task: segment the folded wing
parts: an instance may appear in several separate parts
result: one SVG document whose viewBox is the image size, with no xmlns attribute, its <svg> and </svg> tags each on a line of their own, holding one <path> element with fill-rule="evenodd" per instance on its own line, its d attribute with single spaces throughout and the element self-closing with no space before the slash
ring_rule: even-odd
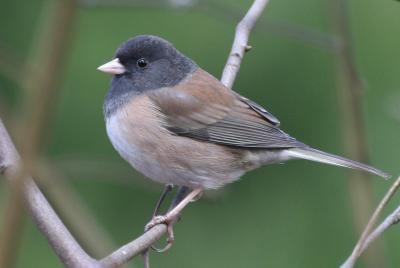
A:
<svg viewBox="0 0 400 268">
<path fill-rule="evenodd" d="M 242 96 L 223 86 L 220 82 L 210 75 L 202 70 L 197 70 L 189 80 L 173 88 L 152 91 L 148 95 L 155 105 L 163 114 L 168 129 L 177 135 L 184 136 L 203 141 L 234 147 L 267 149 L 280 148 L 307 147 L 307 146 L 286 134 L 278 128 L 279 122 L 277 118 L 256 103 Z"/>
</svg>

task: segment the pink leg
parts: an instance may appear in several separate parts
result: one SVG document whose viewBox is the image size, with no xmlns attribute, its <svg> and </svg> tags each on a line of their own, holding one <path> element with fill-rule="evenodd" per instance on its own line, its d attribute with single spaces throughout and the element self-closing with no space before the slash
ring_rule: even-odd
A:
<svg viewBox="0 0 400 268">
<path fill-rule="evenodd" d="M 152 217 L 153 218 L 158 215 L 162 204 L 169 192 L 171 192 L 173 189 L 174 185 L 170 184 L 166 184 L 164 189 L 157 203 L 154 211 Z"/>
<path fill-rule="evenodd" d="M 168 231 L 168 238 L 167 240 L 168 244 L 164 249 L 160 250 L 158 250 L 162 252 L 170 248 L 174 239 L 173 228 L 173 226 L 176 220 L 183 209 L 200 194 L 202 193 L 203 189 L 201 188 L 196 188 L 187 195 L 182 201 L 166 214 L 161 216 L 161 215 L 156 216 L 146 225 L 145 230 L 146 231 L 147 231 L 156 225 L 161 224 L 166 224 L 168 228 L 167 233 Z"/>
</svg>

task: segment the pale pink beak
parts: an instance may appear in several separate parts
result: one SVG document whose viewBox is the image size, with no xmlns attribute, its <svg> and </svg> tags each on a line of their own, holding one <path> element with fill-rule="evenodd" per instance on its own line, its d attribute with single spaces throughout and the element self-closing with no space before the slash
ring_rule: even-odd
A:
<svg viewBox="0 0 400 268">
<path fill-rule="evenodd" d="M 98 67 L 97 70 L 114 75 L 121 74 L 125 73 L 126 71 L 125 67 L 122 65 L 118 58 L 115 58 L 115 59 L 104 64 Z"/>
</svg>

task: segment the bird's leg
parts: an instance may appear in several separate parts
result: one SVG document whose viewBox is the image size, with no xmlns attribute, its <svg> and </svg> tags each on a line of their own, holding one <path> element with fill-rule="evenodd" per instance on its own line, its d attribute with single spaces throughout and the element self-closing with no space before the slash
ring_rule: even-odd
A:
<svg viewBox="0 0 400 268">
<path fill-rule="evenodd" d="M 156 204 L 155 208 L 152 215 L 152 219 L 154 219 L 159 213 L 161 206 L 169 192 L 171 192 L 174 186 L 173 184 L 166 184 L 160 197 Z M 144 260 L 144 267 L 146 268 L 150 268 L 149 251 L 148 247 L 147 249 L 143 251 L 142 255 Z M 158 252 L 160 250 L 158 249 L 153 246 L 150 247 Z"/>
<path fill-rule="evenodd" d="M 160 249 L 152 245 L 151 248 L 156 251 L 159 252 L 164 252 L 169 249 L 172 245 L 174 236 L 173 234 L 173 230 L 172 226 L 179 220 L 180 220 L 180 215 L 178 215 L 174 221 L 169 224 L 168 235 L 169 233 L 167 240 L 167 245 Z M 185 186 L 181 186 L 178 191 L 169 208 L 168 211 L 172 210 L 175 206 L 179 204 L 188 194 L 191 190 L 191 189 Z"/>
<path fill-rule="evenodd" d="M 189 187 L 185 186 L 181 186 L 177 192 L 177 193 L 170 206 L 168 210 L 169 211 L 171 210 L 183 200 L 191 190 Z"/>
<path fill-rule="evenodd" d="M 203 190 L 202 188 L 197 188 L 193 190 L 166 214 L 161 216 L 162 215 L 158 215 L 154 217 L 152 221 L 149 222 L 146 226 L 146 231 L 150 229 L 156 225 L 162 223 L 167 224 L 173 220 L 177 218 L 177 217 L 186 205 L 195 199 Z"/>
<path fill-rule="evenodd" d="M 156 217 L 158 215 L 162 204 L 169 192 L 171 192 L 174 186 L 173 184 L 166 184 L 164 189 L 157 203 L 153 213 L 152 218 Z"/>
<path fill-rule="evenodd" d="M 169 208 L 169 210 L 171 210 L 183 200 L 190 191 L 191 189 L 185 186 L 181 186 L 178 191 Z M 144 262 L 144 268 L 150 268 L 150 255 L 149 249 L 145 249 L 142 254 Z M 160 199 L 157 204 L 155 212 L 153 213 L 153 217 L 159 214 L 160 203 L 161 199 L 165 199 L 165 193 L 167 190 L 168 185 L 166 185 L 166 187 L 160 198 Z M 164 252 L 169 249 L 172 245 L 172 242 L 167 242 L 166 246 L 160 249 L 152 245 L 151 248 L 156 251 L 159 252 Z M 178 218 L 171 224 L 174 224 L 180 218 Z M 172 241 L 172 238 L 167 240 Z M 172 232 L 173 234 L 173 229 Z"/>
<path fill-rule="evenodd" d="M 161 252 L 165 251 L 171 247 L 174 240 L 173 226 L 182 210 L 194 199 L 200 194 L 202 193 L 203 189 L 201 188 L 196 188 L 188 194 L 175 206 L 166 214 L 161 216 L 161 215 L 156 216 L 146 225 L 145 230 L 146 231 L 159 224 L 167 224 L 168 240 L 167 238 L 168 245 L 162 249 L 157 251 Z"/>
</svg>

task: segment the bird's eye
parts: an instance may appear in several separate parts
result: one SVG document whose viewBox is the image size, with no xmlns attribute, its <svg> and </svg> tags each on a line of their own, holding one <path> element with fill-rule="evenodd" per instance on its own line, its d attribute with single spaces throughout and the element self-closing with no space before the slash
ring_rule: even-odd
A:
<svg viewBox="0 0 400 268">
<path fill-rule="evenodd" d="M 141 68 L 143 68 L 147 67 L 148 63 L 146 59 L 142 58 L 137 61 L 137 66 Z"/>
</svg>

